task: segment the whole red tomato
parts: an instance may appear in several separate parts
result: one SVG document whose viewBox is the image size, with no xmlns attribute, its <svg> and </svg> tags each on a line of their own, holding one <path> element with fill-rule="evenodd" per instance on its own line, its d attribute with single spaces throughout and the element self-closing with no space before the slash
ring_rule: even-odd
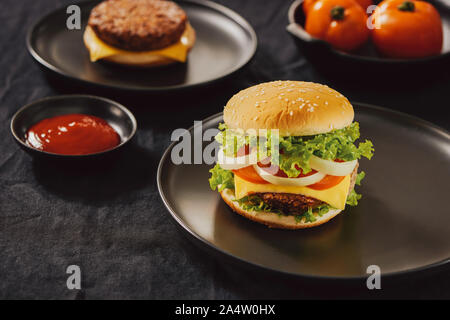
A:
<svg viewBox="0 0 450 320">
<path fill-rule="evenodd" d="M 353 0 L 318 0 L 310 9 L 306 17 L 305 30 L 312 36 L 326 41 L 339 50 L 348 51 L 354 50 L 366 42 L 369 36 L 369 30 L 367 27 L 367 21 L 368 17 L 360 5 Z"/>
<path fill-rule="evenodd" d="M 308 11 L 318 0 L 304 0 L 303 3 L 303 8 L 305 15 L 306 15 Z M 367 14 L 367 7 L 373 4 L 372 0 L 355 0 L 363 9 Z"/>
<path fill-rule="evenodd" d="M 431 4 L 423 1 L 407 0 L 385 0 L 379 4 L 373 15 L 373 23 L 372 38 L 375 45 L 380 53 L 386 56 L 396 58 L 419 58 L 438 54 L 442 51 L 443 36 L 442 25 L 439 13 Z"/>
</svg>

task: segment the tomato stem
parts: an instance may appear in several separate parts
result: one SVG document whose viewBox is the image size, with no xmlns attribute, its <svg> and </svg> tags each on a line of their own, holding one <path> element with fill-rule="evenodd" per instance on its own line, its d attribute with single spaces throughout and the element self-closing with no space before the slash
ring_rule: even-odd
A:
<svg viewBox="0 0 450 320">
<path fill-rule="evenodd" d="M 341 6 L 338 5 L 338 6 L 333 7 L 330 12 L 332 20 L 342 20 L 344 17 L 345 8 Z"/>
<path fill-rule="evenodd" d="M 411 1 L 405 1 L 399 5 L 398 8 L 399 10 L 404 11 L 414 12 L 415 10 L 415 6 L 413 2 Z"/>
</svg>

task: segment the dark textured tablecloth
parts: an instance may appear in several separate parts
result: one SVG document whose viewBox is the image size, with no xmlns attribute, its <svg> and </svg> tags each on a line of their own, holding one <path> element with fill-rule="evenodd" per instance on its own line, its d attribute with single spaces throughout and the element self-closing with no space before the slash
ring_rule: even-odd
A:
<svg viewBox="0 0 450 320">
<path fill-rule="evenodd" d="M 0 67 L 0 298 L 79 299 L 111 298 L 204 299 L 261 298 L 450 298 L 450 272 L 446 269 L 384 282 L 381 290 L 375 292 L 365 289 L 365 283 L 351 282 L 312 282 L 292 279 L 234 264 L 229 260 L 220 261 L 194 246 L 181 234 L 163 205 L 156 186 L 156 168 L 161 155 L 170 142 L 170 134 L 175 128 L 192 126 L 194 120 L 200 120 L 221 110 L 229 97 L 240 89 L 264 81 L 279 79 L 296 79 L 325 83 L 335 88 L 352 100 L 384 106 L 417 115 L 448 129 L 449 123 L 450 80 L 444 75 L 448 69 L 430 78 L 419 78 L 411 86 L 402 83 L 386 84 L 382 81 L 368 85 L 366 81 L 370 76 L 362 70 L 359 81 L 346 82 L 319 74 L 296 48 L 286 31 L 287 11 L 291 1 L 223 0 L 219 2 L 238 12 L 252 24 L 258 35 L 259 47 L 255 58 L 245 70 L 236 77 L 205 90 L 179 97 L 175 94 L 168 97 L 120 97 L 111 91 L 102 93 L 123 103 L 136 114 L 139 124 L 135 147 L 122 159 L 111 167 L 65 171 L 34 161 L 16 145 L 10 133 L 9 124 L 12 116 L 21 106 L 42 97 L 64 93 L 93 93 L 85 89 L 48 81 L 28 53 L 25 44 L 26 30 L 43 14 L 73 1 L 44 0 L 34 1 L 1 0 L 0 5 L 0 42 L 1 46 Z M 72 264 L 80 265 L 82 273 L 82 290 L 68 290 L 66 286 L 66 267 Z"/>
</svg>

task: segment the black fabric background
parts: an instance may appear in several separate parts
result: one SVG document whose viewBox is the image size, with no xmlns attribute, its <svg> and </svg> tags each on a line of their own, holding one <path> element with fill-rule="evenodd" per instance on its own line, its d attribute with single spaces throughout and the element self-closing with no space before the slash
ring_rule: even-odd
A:
<svg viewBox="0 0 450 320">
<path fill-rule="evenodd" d="M 419 77 L 413 81 L 391 83 L 367 81 L 371 76 L 362 70 L 357 81 L 348 82 L 320 75 L 302 56 L 285 30 L 290 1 L 224 0 L 218 1 L 239 13 L 253 25 L 259 38 L 259 48 L 252 63 L 237 77 L 208 89 L 185 94 L 160 97 L 123 97 L 111 92 L 93 92 L 119 100 L 132 110 L 137 117 L 139 125 L 135 146 L 126 157 L 112 167 L 65 171 L 35 162 L 14 143 L 9 127 L 10 119 L 19 107 L 42 97 L 64 93 L 94 93 L 88 90 L 59 82 L 48 82 L 25 49 L 25 34 L 30 25 L 43 14 L 73 1 L 53 0 L 25 1 L 1 0 L 0 5 L 0 43 L 2 48 L 0 58 L 0 207 L 0 298 L 81 299 L 125 298 L 190 299 L 293 298 L 450 298 L 450 274 L 448 268 L 382 283 L 382 290 L 375 292 L 365 289 L 365 282 L 310 282 L 292 279 L 235 265 L 229 261 L 220 261 L 190 244 L 173 223 L 159 196 L 156 185 L 156 168 L 161 155 L 170 142 L 170 134 L 175 128 L 192 126 L 194 120 L 200 120 L 221 110 L 230 96 L 242 88 L 264 81 L 280 79 L 295 79 L 325 83 L 340 91 L 351 100 L 376 104 L 416 115 L 449 129 L 450 82 L 447 69 L 428 78 Z M 66 288 L 66 266 L 76 264 L 82 268 L 82 291 L 71 291 Z"/>
</svg>

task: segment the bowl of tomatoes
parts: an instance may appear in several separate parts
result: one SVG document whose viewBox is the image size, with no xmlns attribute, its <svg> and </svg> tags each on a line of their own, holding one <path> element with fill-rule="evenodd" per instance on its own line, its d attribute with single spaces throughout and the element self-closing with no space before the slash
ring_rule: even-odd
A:
<svg viewBox="0 0 450 320">
<path fill-rule="evenodd" d="M 384 74 L 407 77 L 411 74 L 420 75 L 450 66 L 450 6 L 443 0 L 428 1 L 422 0 L 391 0 L 375 1 L 369 0 L 295 0 L 288 11 L 289 24 L 286 28 L 303 54 L 319 69 L 329 72 L 350 75 L 363 72 L 369 75 Z"/>
</svg>

